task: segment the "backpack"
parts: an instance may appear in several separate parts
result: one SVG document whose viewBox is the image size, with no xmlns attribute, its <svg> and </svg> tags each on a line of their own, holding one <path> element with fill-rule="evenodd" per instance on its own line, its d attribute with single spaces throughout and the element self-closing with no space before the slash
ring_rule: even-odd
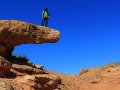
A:
<svg viewBox="0 0 120 90">
<path fill-rule="evenodd" d="M 49 14 L 48 16 L 48 12 L 44 11 L 42 12 L 43 18 L 48 18 Z"/>
</svg>

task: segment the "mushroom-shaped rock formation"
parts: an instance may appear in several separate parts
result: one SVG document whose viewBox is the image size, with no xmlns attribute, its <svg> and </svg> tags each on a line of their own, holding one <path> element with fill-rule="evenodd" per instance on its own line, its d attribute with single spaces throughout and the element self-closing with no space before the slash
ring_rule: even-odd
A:
<svg viewBox="0 0 120 90">
<path fill-rule="evenodd" d="M 23 44 L 34 44 L 49 43 L 54 43 L 58 41 L 60 36 L 60 35 L 59 31 L 45 27 L 39 26 L 24 22 L 20 21 L 12 20 L 1 20 L 0 23 L 0 56 L 2 56 L 8 59 L 9 58 L 10 58 L 12 54 L 12 50 L 13 51 L 15 46 Z"/>
</svg>

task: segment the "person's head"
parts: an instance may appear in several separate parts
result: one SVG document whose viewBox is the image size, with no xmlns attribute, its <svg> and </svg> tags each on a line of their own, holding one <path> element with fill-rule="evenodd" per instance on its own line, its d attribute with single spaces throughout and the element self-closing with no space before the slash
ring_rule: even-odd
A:
<svg viewBox="0 0 120 90">
<path fill-rule="evenodd" d="M 48 8 L 43 9 L 46 11 L 48 11 Z"/>
</svg>

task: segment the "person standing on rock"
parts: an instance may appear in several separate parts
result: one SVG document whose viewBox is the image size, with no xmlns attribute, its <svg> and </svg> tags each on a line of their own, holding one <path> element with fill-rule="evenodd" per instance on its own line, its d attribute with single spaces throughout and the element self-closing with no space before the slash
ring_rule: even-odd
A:
<svg viewBox="0 0 120 90">
<path fill-rule="evenodd" d="M 48 13 L 48 8 L 45 8 L 43 12 L 42 13 L 42 24 L 40 25 L 44 26 L 44 24 L 46 28 L 48 25 L 48 20 L 50 16 L 49 11 Z"/>
</svg>

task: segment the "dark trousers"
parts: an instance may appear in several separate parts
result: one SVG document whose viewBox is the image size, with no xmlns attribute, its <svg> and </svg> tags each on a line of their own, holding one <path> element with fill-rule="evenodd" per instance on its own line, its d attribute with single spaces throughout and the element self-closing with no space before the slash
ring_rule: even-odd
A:
<svg viewBox="0 0 120 90">
<path fill-rule="evenodd" d="M 42 24 L 40 25 L 47 27 L 48 25 L 48 18 L 43 18 L 42 20 Z"/>
</svg>

